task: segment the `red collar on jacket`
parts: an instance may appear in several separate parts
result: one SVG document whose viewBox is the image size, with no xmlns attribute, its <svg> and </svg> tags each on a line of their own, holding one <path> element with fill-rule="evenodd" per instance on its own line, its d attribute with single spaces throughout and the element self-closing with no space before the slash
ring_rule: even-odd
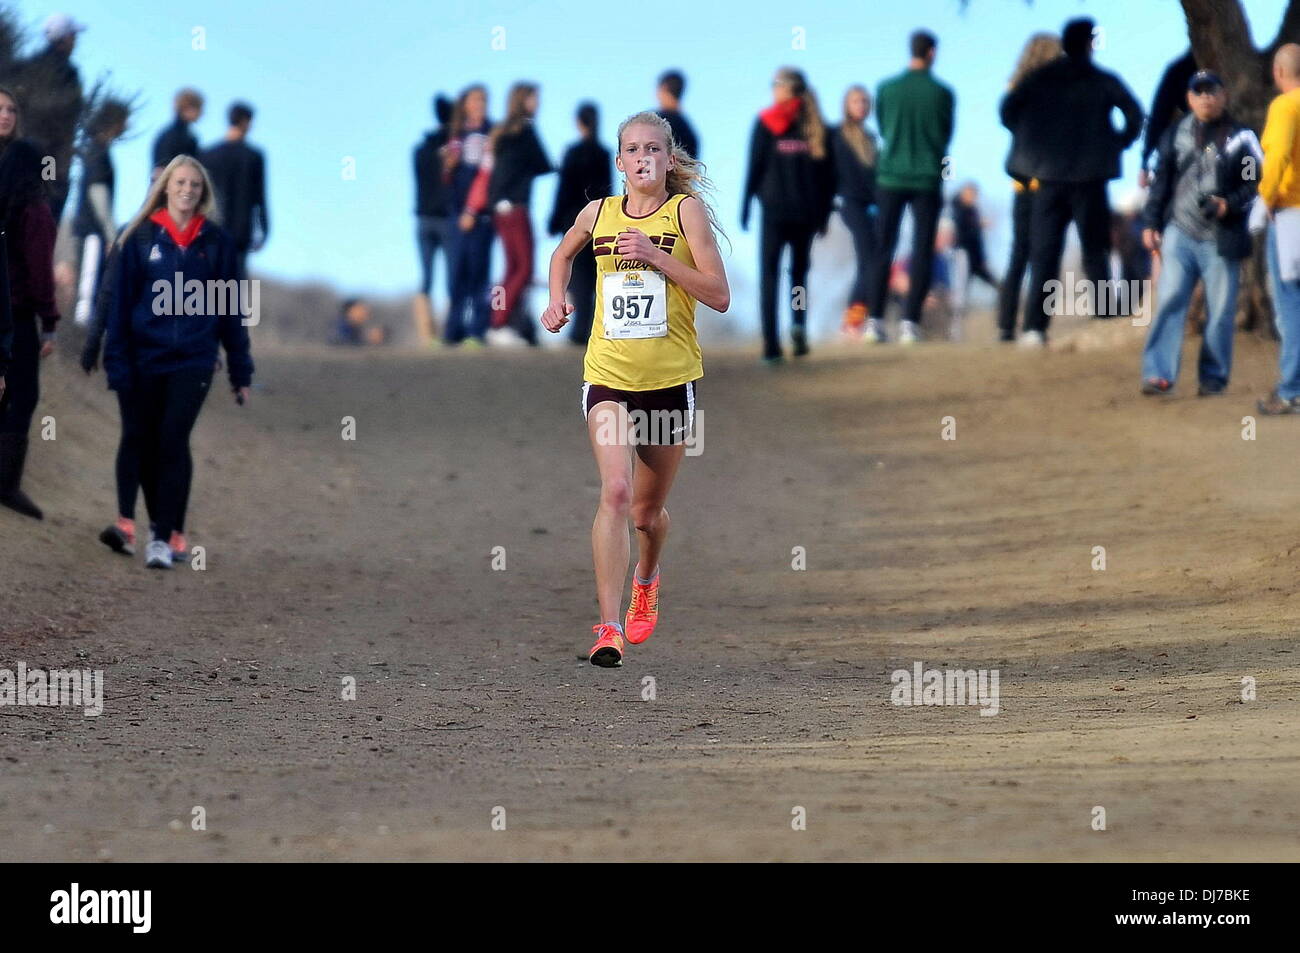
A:
<svg viewBox="0 0 1300 953">
<path fill-rule="evenodd" d="M 797 98 L 791 98 L 779 103 L 776 103 L 760 112 L 760 119 L 769 130 L 776 136 L 782 136 L 787 132 L 799 114 L 801 106 L 801 100 Z"/>
<path fill-rule="evenodd" d="M 195 214 L 183 230 L 179 229 L 165 208 L 160 208 L 149 216 L 150 221 L 164 227 L 178 247 L 185 250 L 193 241 L 206 221 L 205 217 L 200 214 Z"/>
</svg>

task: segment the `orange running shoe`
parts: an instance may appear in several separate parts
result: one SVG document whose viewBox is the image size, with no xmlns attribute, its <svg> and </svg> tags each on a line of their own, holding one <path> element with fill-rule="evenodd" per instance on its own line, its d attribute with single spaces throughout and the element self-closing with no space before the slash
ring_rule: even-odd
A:
<svg viewBox="0 0 1300 953">
<path fill-rule="evenodd" d="M 841 332 L 849 337 L 857 337 L 861 335 L 868 318 L 867 307 L 861 303 L 854 303 L 847 308 L 843 314 Z"/>
<path fill-rule="evenodd" d="M 592 627 L 597 636 L 597 640 L 589 652 L 589 661 L 594 665 L 602 667 L 617 667 L 622 665 L 624 640 L 615 624 L 607 623 L 601 623 Z"/>
<path fill-rule="evenodd" d="M 185 537 L 181 532 L 173 531 L 169 541 L 169 547 L 174 561 L 188 562 L 189 556 L 189 548 Z"/>
<path fill-rule="evenodd" d="M 649 584 L 642 584 L 638 581 L 634 572 L 633 577 L 631 601 L 625 619 L 625 629 L 628 641 L 634 644 L 640 644 L 647 640 L 653 632 L 657 624 L 658 612 L 659 573 Z"/>
</svg>

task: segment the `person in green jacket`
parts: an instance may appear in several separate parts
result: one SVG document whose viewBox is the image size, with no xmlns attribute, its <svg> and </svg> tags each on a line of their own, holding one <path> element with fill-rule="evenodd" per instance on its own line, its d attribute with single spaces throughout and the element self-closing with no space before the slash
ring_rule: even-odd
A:
<svg viewBox="0 0 1300 953">
<path fill-rule="evenodd" d="M 878 126 L 885 143 L 877 168 L 880 243 L 872 291 L 871 314 L 883 319 L 888 291 L 888 278 L 905 208 L 911 208 L 913 224 L 908 293 L 898 339 L 901 344 L 919 341 L 922 305 L 930 289 L 937 224 L 942 207 L 942 181 L 949 175 L 947 150 L 954 130 L 955 97 L 952 90 L 931 75 L 938 42 L 933 34 L 920 29 L 910 36 L 910 62 L 907 71 L 880 84 L 876 98 Z"/>
</svg>

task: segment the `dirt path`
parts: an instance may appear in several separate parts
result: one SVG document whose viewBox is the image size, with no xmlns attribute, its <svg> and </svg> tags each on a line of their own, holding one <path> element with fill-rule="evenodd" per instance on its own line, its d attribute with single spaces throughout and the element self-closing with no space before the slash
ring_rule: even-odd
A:
<svg viewBox="0 0 1300 953">
<path fill-rule="evenodd" d="M 68 709 L 0 708 L 0 857 L 7 859 L 745 858 L 750 859 L 1300 859 L 1300 657 L 1297 653 L 1297 421 L 1260 421 L 1256 441 L 1241 440 L 1241 420 L 1272 379 L 1272 349 L 1244 340 L 1232 395 L 1218 400 L 1141 401 L 1132 351 L 1034 355 L 979 346 L 819 352 L 809 364 L 770 373 L 744 353 L 706 356 L 703 454 L 688 461 L 675 491 L 660 633 L 614 672 L 579 663 L 595 615 L 587 533 L 598 490 L 578 412 L 579 357 L 570 353 L 419 356 L 261 353 L 261 390 L 245 411 L 214 398 L 198 425 L 191 541 L 206 547 L 208 570 L 153 573 L 103 550 L 93 537 L 111 514 L 115 411 L 99 380 L 79 380 L 67 365 L 50 366 L 41 410 L 57 419 L 58 440 L 34 446 L 30 491 L 52 516 L 39 526 L 0 512 L 0 667 L 101 668 L 106 676 L 105 714 L 93 719 Z M 889 672 L 924 666 L 998 670 L 1001 708 L 893 706 Z M 1256 678 L 1258 700 L 1240 701 L 1244 676 Z M 357 440 L 340 439 L 342 417 L 356 418 Z M 207 831 L 189 829 L 194 806 L 205 808 Z M 356 678 L 356 701 L 341 700 L 342 677 Z M 1091 830 L 1094 806 L 1105 807 L 1107 831 Z M 946 415 L 956 418 L 956 440 L 940 439 Z M 794 808 L 806 809 L 807 830 L 791 830 Z M 1106 570 L 1093 570 L 1094 546 L 1106 547 Z M 504 547 L 506 570 L 492 569 L 494 547 Z M 507 830 L 490 828 L 500 806 Z"/>
</svg>

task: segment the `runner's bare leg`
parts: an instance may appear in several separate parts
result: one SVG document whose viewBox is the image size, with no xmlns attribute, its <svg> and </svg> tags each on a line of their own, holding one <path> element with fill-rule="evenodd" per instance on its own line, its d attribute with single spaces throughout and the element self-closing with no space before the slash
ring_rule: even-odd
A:
<svg viewBox="0 0 1300 953">
<path fill-rule="evenodd" d="M 660 554 L 669 532 L 670 518 L 664 505 L 685 452 L 685 444 L 656 446 L 650 445 L 636 447 L 637 461 L 634 472 L 631 515 L 637 534 L 639 557 L 636 572 L 645 580 L 658 569 Z"/>
<path fill-rule="evenodd" d="M 622 620 L 622 600 L 630 556 L 630 540 L 628 526 L 633 496 L 633 466 L 629 436 L 630 425 L 626 408 L 612 401 L 602 401 L 594 406 L 588 416 L 588 431 L 601 479 L 600 499 L 592 529 L 592 548 L 601 621 Z"/>
</svg>

